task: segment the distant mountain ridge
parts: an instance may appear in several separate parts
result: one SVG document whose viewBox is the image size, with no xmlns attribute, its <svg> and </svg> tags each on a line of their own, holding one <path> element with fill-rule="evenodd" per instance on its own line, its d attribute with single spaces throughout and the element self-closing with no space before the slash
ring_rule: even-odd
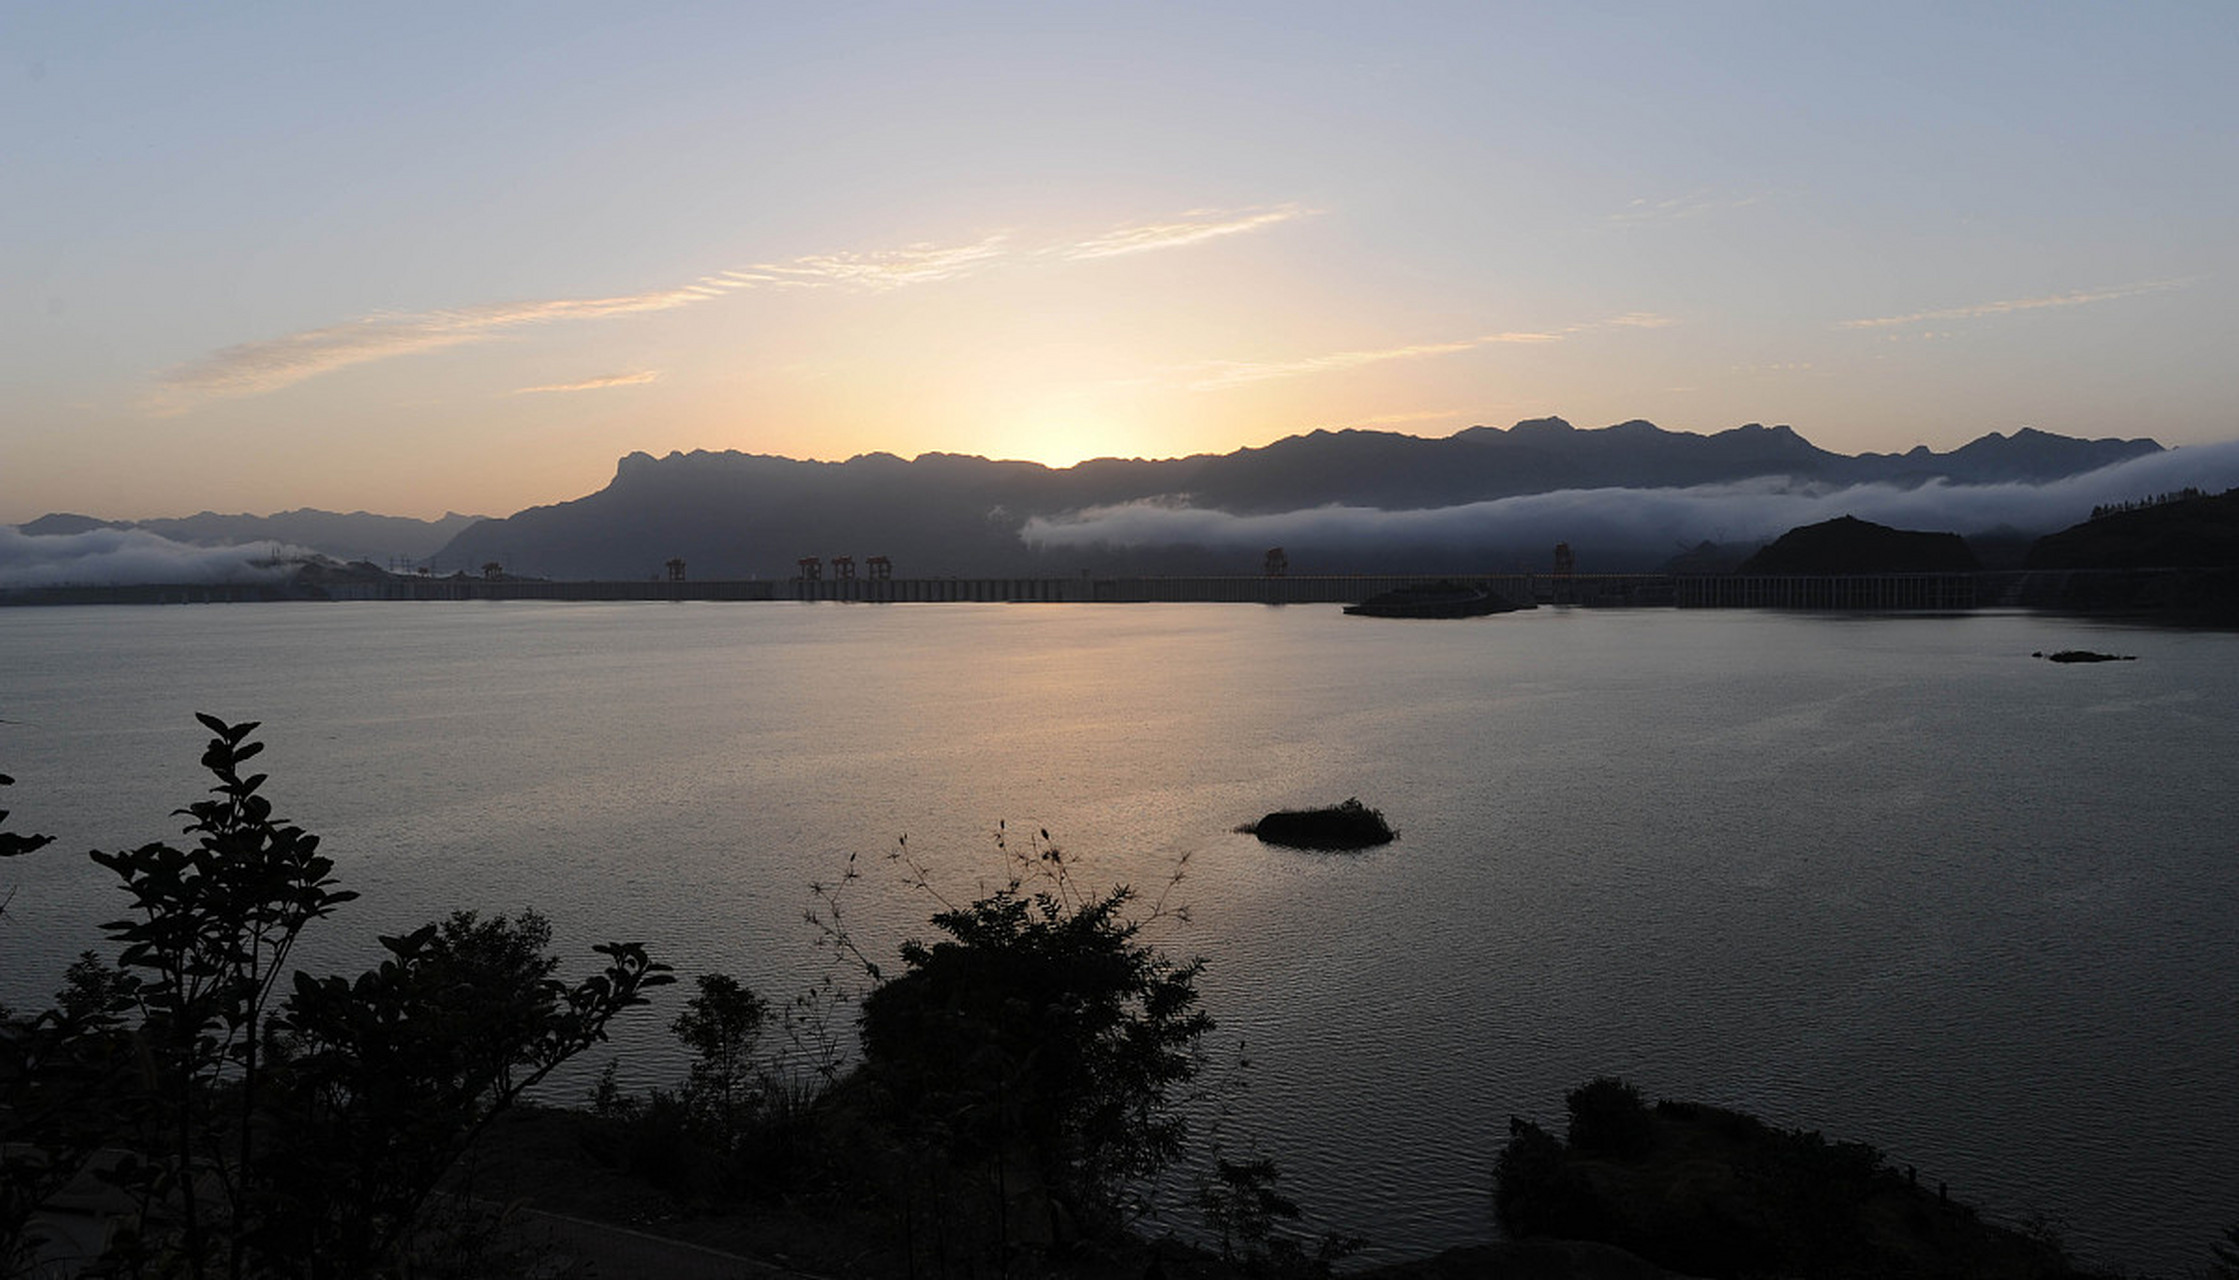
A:
<svg viewBox="0 0 2239 1280">
<path fill-rule="evenodd" d="M 106 520 L 70 513 L 52 513 L 18 527 L 20 532 L 33 536 L 73 535 L 101 528 L 139 529 L 188 545 L 209 547 L 274 542 L 315 551 L 338 560 L 383 563 L 392 558 L 422 559 L 440 550 L 462 531 L 487 517 L 451 513 L 432 521 L 363 512 L 340 513 L 304 508 L 261 516 L 245 514 L 227 515 L 206 511 L 188 517 L 136 520 Z"/>
<path fill-rule="evenodd" d="M 627 455 L 609 486 L 585 497 L 472 524 L 435 554 L 442 568 L 499 562 L 514 573 L 567 578 L 640 578 L 681 557 L 694 577 L 791 577 L 800 557 L 887 555 L 902 576 L 995 576 L 1015 574 L 1252 572 L 1233 553 L 1179 539 L 1153 544 L 1035 547 L 1022 538 L 1029 521 L 1136 504 L 1182 507 L 1246 518 L 1334 507 L 1421 512 L 1564 490 L 1673 489 L 1776 477 L 1825 485 L 2040 482 L 2163 451 L 2152 439 L 2082 440 L 2029 429 L 1989 434 L 1950 452 L 1844 455 L 1820 449 L 1786 426 L 1748 425 L 1709 435 L 1667 431 L 1641 419 L 1585 431 L 1556 417 L 1507 428 L 1473 427 L 1440 439 L 1364 430 L 1318 431 L 1228 453 L 1160 460 L 1098 458 L 1065 468 L 937 452 L 906 460 L 883 452 L 823 463 L 731 451 Z M 1328 547 L 1315 561 L 1317 572 L 1464 570 L 1502 549 L 1427 542 L 1365 550 Z M 1673 550 L 1645 534 L 1639 545 L 1612 550 L 1603 566 L 1652 567 Z"/>
</svg>

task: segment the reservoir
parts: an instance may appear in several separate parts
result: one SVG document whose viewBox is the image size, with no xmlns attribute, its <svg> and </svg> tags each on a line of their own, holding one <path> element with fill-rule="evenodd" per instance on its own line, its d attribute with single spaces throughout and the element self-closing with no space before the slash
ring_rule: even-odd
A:
<svg viewBox="0 0 2239 1280">
<path fill-rule="evenodd" d="M 1332 605 L 471 602 L 0 609 L 0 757 L 12 830 L 53 833 L 56 845 L 0 867 L 0 1001 L 37 1002 L 124 899 L 82 852 L 179 837 L 172 811 L 201 796 L 199 712 L 258 722 L 277 810 L 320 835 L 354 901 L 307 933 L 297 958 L 312 969 L 369 964 L 375 938 L 459 909 L 544 911 L 576 973 L 597 941 L 640 938 L 683 975 L 722 969 L 780 1002 L 834 971 L 801 914 L 856 861 L 843 903 L 856 944 L 886 957 L 937 908 L 884 857 L 902 839 L 952 899 L 1004 873 L 995 842 L 1053 840 L 1088 886 L 1127 883 L 1176 907 L 1149 935 L 1176 953 L 1201 954 L 1223 1141 L 1265 1151 L 1318 1224 L 1369 1236 L 1380 1260 L 1491 1238 L 1490 1169 L 1512 1114 L 1559 1123 L 1564 1092 L 1598 1074 L 1873 1145 L 2009 1223 L 2037 1214 L 2087 1257 L 2172 1273 L 2194 1266 L 2239 1211 L 2239 856 L 2239 638 L 1992 611 L 1950 616 L 1554 608 L 1455 622 L 1346 618 Z M 1270 849 L 1233 828 L 1270 810 L 1357 798 L 1384 811 L 1401 838 L 1365 855 Z M 683 1062 L 664 1034 L 675 992 L 616 1038 L 626 1083 L 671 1084 Z M 2073 647 L 2136 655 L 2138 661 L 2061 667 L 2029 656 Z"/>
</svg>

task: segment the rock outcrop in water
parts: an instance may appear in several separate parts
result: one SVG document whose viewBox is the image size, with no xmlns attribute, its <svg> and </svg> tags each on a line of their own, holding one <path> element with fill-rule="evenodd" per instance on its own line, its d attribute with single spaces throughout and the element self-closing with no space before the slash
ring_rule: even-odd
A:
<svg viewBox="0 0 2239 1280">
<path fill-rule="evenodd" d="M 2047 654 L 2040 651 L 2031 655 L 2059 664 L 2094 663 L 2121 661 L 2135 661 L 2135 655 L 2120 655 L 2084 650 L 2061 650 Z"/>
<path fill-rule="evenodd" d="M 1397 834 L 1386 822 L 1380 810 L 1365 807 L 1356 797 L 1337 805 L 1314 809 L 1276 811 L 1243 828 L 1264 842 L 1300 849 L 1345 851 L 1358 850 L 1392 842 Z"/>
</svg>

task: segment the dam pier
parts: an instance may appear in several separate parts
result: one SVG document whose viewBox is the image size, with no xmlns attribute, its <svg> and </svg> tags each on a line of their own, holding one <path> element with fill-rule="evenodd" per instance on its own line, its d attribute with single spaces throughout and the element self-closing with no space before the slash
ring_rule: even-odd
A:
<svg viewBox="0 0 2239 1280">
<path fill-rule="evenodd" d="M 1728 575 L 1503 573 L 1258 576 L 1042 576 L 924 577 L 858 576 L 689 580 L 678 574 L 656 579 L 567 581 L 500 577 L 405 575 L 353 581 L 30 587 L 0 590 L 0 605 L 243 603 L 291 600 L 420 601 L 612 601 L 862 603 L 1113 603 L 1354 604 L 1409 585 L 1443 582 L 1489 590 L 1519 603 L 1597 607 L 1764 608 L 1853 611 L 1953 611 L 2037 603 L 2077 574 L 2005 572 L 1859 575 Z"/>
</svg>

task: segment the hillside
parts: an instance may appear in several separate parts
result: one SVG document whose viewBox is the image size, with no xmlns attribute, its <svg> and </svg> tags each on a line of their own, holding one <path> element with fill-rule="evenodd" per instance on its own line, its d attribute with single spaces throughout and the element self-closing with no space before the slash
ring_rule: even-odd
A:
<svg viewBox="0 0 2239 1280">
<path fill-rule="evenodd" d="M 1740 564 L 1738 571 L 1745 574 L 1863 574 L 1969 572 L 1982 567 L 1958 534 L 1901 530 L 1847 516 L 1791 530 Z"/>
<path fill-rule="evenodd" d="M 2239 626 L 2239 488 L 2217 495 L 2190 496 L 2110 511 L 2041 539 L 2031 549 L 2026 564 L 2032 572 L 2024 599 L 2034 606 L 2082 612 L 2148 615 L 2164 620 L 2222 627 Z"/>
<path fill-rule="evenodd" d="M 2193 497 L 2110 512 L 2038 540 L 2027 558 L 2028 569 L 2239 568 L 2239 488 L 2218 495 Z"/>
</svg>

